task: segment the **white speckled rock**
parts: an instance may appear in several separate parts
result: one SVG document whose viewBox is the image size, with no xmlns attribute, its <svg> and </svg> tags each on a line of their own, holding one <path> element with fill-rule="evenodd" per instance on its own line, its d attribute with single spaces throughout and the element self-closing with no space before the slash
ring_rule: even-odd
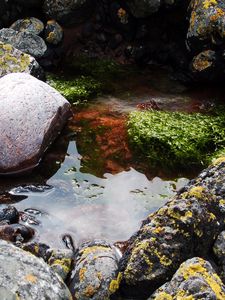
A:
<svg viewBox="0 0 225 300">
<path fill-rule="evenodd" d="M 1 300 L 12 300 L 16 299 L 25 300 L 45 300 L 49 299 L 60 300 L 71 300 L 72 298 L 68 289 L 58 275 L 54 273 L 48 265 L 42 260 L 29 253 L 22 250 L 7 242 L 0 240 L 0 290 Z"/>
<path fill-rule="evenodd" d="M 0 174 L 6 174 L 24 172 L 25 170 L 34 168 L 39 162 L 43 154 L 62 129 L 70 115 L 70 104 L 61 94 L 47 84 L 39 80 L 28 74 L 22 73 L 15 73 L 4 76 L 0 80 L 0 159 Z"/>
</svg>

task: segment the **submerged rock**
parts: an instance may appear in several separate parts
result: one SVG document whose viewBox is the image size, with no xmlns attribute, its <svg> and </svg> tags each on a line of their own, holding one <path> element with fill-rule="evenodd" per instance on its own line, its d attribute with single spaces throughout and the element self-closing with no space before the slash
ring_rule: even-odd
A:
<svg viewBox="0 0 225 300">
<path fill-rule="evenodd" d="M 0 145 L 0 174 L 20 173 L 33 168 L 38 164 L 44 153 L 62 129 L 70 115 L 70 103 L 54 89 L 45 83 L 36 79 L 28 74 L 18 73 L 5 75 L 0 81 L 0 108 L 1 112 L 0 121 L 0 134 L 1 138 Z"/>
<path fill-rule="evenodd" d="M 25 53 L 29 54 L 35 58 L 42 58 L 45 54 L 47 50 L 47 47 L 43 39 L 39 36 L 30 32 L 26 31 L 24 31 L 20 32 L 10 28 L 4 28 L 0 30 L 0 41 L 4 43 L 10 44 L 14 47 Z"/>
<path fill-rule="evenodd" d="M 169 280 L 182 262 L 194 256 L 199 256 L 206 257 L 211 248 L 214 241 L 224 225 L 225 209 L 225 183 L 224 179 L 225 169 L 225 157 L 218 160 L 184 188 L 170 201 L 156 212 L 149 215 L 138 232 L 133 235 L 129 241 L 130 245 L 123 256 L 120 262 L 120 270 L 122 273 L 122 280 L 121 285 L 123 292 L 137 296 L 141 299 L 150 295 L 157 288 L 164 283 Z"/>
<path fill-rule="evenodd" d="M 13 224 L 9 225 L 4 225 L 0 226 L 0 239 L 13 242 L 26 242 L 30 240 L 34 235 L 35 232 L 34 231 L 31 227 L 28 227 L 24 225 L 18 224 Z"/>
<path fill-rule="evenodd" d="M 1 298 L 4 294 L 6 300 L 12 299 L 31 300 L 43 300 L 47 299 L 62 300 L 71 300 L 72 298 L 69 291 L 63 282 L 51 269 L 44 261 L 16 247 L 9 243 L 0 240 L 0 281 L 1 285 L 0 290 Z"/>
<path fill-rule="evenodd" d="M 195 257 L 183 263 L 177 271 L 170 282 L 167 283 L 158 289 L 148 300 L 158 300 L 162 299 L 166 300 L 179 299 L 194 299 L 225 299 L 225 287 L 219 277 L 214 270 L 209 262 L 197 257 Z"/>
<path fill-rule="evenodd" d="M 91 299 L 96 300 L 106 300 L 110 299 L 110 295 L 114 293 L 118 289 L 121 275 L 117 273 L 118 267 L 118 260 L 115 252 L 109 244 L 105 242 L 100 240 L 96 240 L 96 241 L 84 243 L 84 244 L 80 246 L 75 257 L 75 268 L 73 272 L 74 274 L 72 281 L 70 285 L 72 292 L 73 290 L 74 295 L 77 300 L 87 300 Z"/>
<path fill-rule="evenodd" d="M 46 77 L 43 70 L 34 58 L 28 54 L 24 53 L 19 50 L 18 50 L 11 45 L 0 42 L 0 77 L 12 73 L 16 73 L 18 72 L 23 73 L 27 73 L 42 80 Z"/>
<path fill-rule="evenodd" d="M 14 22 L 10 27 L 10 28 L 20 32 L 24 32 L 23 31 L 38 35 L 44 30 L 44 26 L 43 22 L 36 18 L 32 17 L 24 19 L 20 19 Z"/>
</svg>

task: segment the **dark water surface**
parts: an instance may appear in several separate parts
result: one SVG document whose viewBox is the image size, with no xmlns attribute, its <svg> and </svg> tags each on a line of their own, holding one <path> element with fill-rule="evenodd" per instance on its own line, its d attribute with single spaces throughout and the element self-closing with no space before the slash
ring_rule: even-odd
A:
<svg viewBox="0 0 225 300">
<path fill-rule="evenodd" d="M 36 239 L 55 247 L 64 247 L 62 240 L 63 234 L 70 234 L 73 238 L 76 245 L 85 239 L 103 238 L 113 242 L 128 239 L 133 232 L 137 230 L 144 218 L 164 204 L 178 189 L 189 181 L 185 177 L 196 176 L 196 171 L 186 175 L 177 170 L 176 174 L 166 174 L 161 170 L 152 170 L 140 156 L 133 153 L 128 144 L 126 130 L 126 117 L 128 112 L 138 109 L 148 109 L 153 99 L 161 109 L 176 111 L 204 111 L 216 103 L 223 101 L 224 90 L 208 87 L 189 90 L 177 82 L 169 78 L 165 70 L 159 71 L 153 68 L 147 75 L 139 74 L 120 83 L 120 88 L 112 95 L 106 95 L 93 100 L 87 105 L 79 109 L 74 109 L 74 114 L 65 130 L 48 151 L 40 165 L 33 173 L 21 178 L 0 178 L 0 194 L 2 194 L 2 207 L 9 203 L 13 203 L 21 213 L 22 221 L 36 229 Z"/>
</svg>

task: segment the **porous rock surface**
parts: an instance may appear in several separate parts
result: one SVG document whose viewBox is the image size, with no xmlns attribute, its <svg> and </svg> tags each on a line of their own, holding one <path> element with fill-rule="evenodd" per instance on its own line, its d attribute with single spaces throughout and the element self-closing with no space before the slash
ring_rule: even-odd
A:
<svg viewBox="0 0 225 300">
<path fill-rule="evenodd" d="M 22 250 L 7 242 L 0 240 L 0 291 L 1 299 L 14 300 L 12 299 L 29 300 L 43 300 L 47 299 L 62 300 L 71 300 L 72 298 L 69 291 L 59 276 L 55 274 L 47 264 L 42 260 L 29 253 Z"/>
<path fill-rule="evenodd" d="M 195 257 L 183 263 L 177 271 L 173 277 L 171 281 L 165 284 L 156 291 L 148 300 L 158 300 L 163 299 L 167 300 L 180 299 L 188 299 L 192 300 L 203 299 L 207 300 L 214 299 L 220 300 L 225 299 L 225 287 L 219 277 L 214 270 L 209 262 L 202 259 L 198 257 Z"/>
<path fill-rule="evenodd" d="M 129 241 L 130 245 L 123 256 L 120 262 L 120 270 L 122 273 L 122 278 L 121 287 L 124 292 L 138 297 L 142 299 L 148 296 L 160 286 L 170 279 L 181 263 L 186 260 L 195 256 L 206 257 L 212 246 L 217 236 L 221 231 L 224 225 L 225 209 L 225 183 L 224 179 L 225 171 L 225 157 L 219 159 L 212 165 L 200 173 L 198 177 L 181 190 L 174 198 L 156 212 L 149 215 L 142 225 L 139 231 L 133 235 Z"/>
<path fill-rule="evenodd" d="M 120 280 L 120 274 L 117 274 L 118 266 L 118 259 L 115 252 L 109 244 L 104 241 L 100 240 L 96 240 L 94 241 L 85 243 L 80 246 L 75 257 L 75 263 L 74 276 L 70 285 L 70 287 L 74 294 L 76 300 L 87 300 L 91 299 L 96 300 L 109 300 L 111 295 L 118 289 Z"/>
<path fill-rule="evenodd" d="M 16 73 L 7 75 L 0 79 L 0 137 L 0 174 L 18 173 L 28 169 L 34 168 L 39 162 L 44 152 L 59 133 L 70 115 L 70 105 L 66 99 L 54 89 L 45 83 L 36 79 L 32 76 L 24 73 Z"/>
<path fill-rule="evenodd" d="M 33 57 L 28 54 L 22 52 L 11 45 L 0 42 L 0 77 L 2 77 L 8 74 L 20 72 L 21 73 L 27 73 L 39 79 L 43 80 L 45 77 L 44 71 L 38 63 Z"/>
</svg>

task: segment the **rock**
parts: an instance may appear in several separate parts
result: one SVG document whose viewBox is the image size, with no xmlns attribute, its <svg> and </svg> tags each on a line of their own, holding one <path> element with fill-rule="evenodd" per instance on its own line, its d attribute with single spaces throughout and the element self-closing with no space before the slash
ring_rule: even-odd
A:
<svg viewBox="0 0 225 300">
<path fill-rule="evenodd" d="M 187 42 L 190 49 L 195 52 L 203 51 L 203 47 L 210 49 L 212 45 L 221 46 L 223 45 L 225 36 L 225 4 L 223 0 L 204 0 L 206 1 L 193 0 L 191 3 L 191 12 L 190 23 L 187 36 Z"/>
<path fill-rule="evenodd" d="M 83 21 L 93 12 L 93 7 L 94 1 L 92 0 L 44 0 L 43 9 L 43 10 L 47 17 L 58 21 L 64 25 L 70 25 L 82 22 Z"/>
<path fill-rule="evenodd" d="M 225 287 L 219 277 L 214 270 L 209 262 L 197 257 L 195 257 L 189 260 L 188 260 L 182 264 L 173 277 L 171 281 L 165 284 L 156 291 L 149 299 L 150 300 L 169 299 L 167 300 L 178 299 L 225 299 Z"/>
<path fill-rule="evenodd" d="M 65 281 L 72 270 L 72 266 L 74 254 L 73 251 L 66 249 L 49 249 L 50 254 L 51 253 L 49 258 L 47 262 L 51 267 L 52 270 L 56 273 Z"/>
<path fill-rule="evenodd" d="M 48 251 L 50 247 L 47 245 L 43 243 L 33 242 L 28 242 L 30 243 L 22 244 L 20 245 L 21 249 L 22 249 L 33 254 L 34 255 L 39 258 L 41 258 L 46 262 L 48 261 L 50 254 Z"/>
<path fill-rule="evenodd" d="M 32 169 L 38 164 L 44 153 L 59 133 L 70 115 L 70 103 L 54 89 L 45 83 L 36 79 L 28 74 L 20 73 L 15 73 L 4 76 L 0 81 L 0 108 L 1 112 L 0 121 L 0 134 L 1 138 L 0 145 L 0 174 L 10 174 L 23 172 Z"/>
<path fill-rule="evenodd" d="M 40 58 L 44 56 L 46 51 L 47 51 L 47 47 L 43 39 L 37 35 L 32 33 L 23 31 L 24 32 L 19 32 L 13 29 L 9 28 L 4 28 L 0 30 L 0 41 L 4 43 L 10 44 L 14 47 L 23 52 L 29 54 L 35 58 Z"/>
<path fill-rule="evenodd" d="M 213 251 L 220 269 L 220 273 L 219 274 L 224 283 L 225 283 L 225 231 L 222 231 L 217 238 L 217 239 L 213 247 Z"/>
<path fill-rule="evenodd" d="M 159 8 L 161 3 L 161 0 L 127 0 L 127 3 L 134 17 L 138 18 L 142 18 L 147 17 L 152 14 L 158 11 Z"/>
<path fill-rule="evenodd" d="M 0 223 L 4 222 L 8 222 L 9 224 L 18 223 L 19 221 L 19 213 L 16 208 L 12 206 L 9 206 L 0 210 Z"/>
<path fill-rule="evenodd" d="M 31 227 L 28 227 L 24 225 L 18 224 L 13 224 L 9 225 L 4 225 L 0 226 L 0 239 L 13 242 L 26 242 L 30 240 L 34 235 L 35 232 L 34 231 Z"/>
<path fill-rule="evenodd" d="M 45 75 L 43 70 L 34 58 L 28 54 L 26 54 L 15 48 L 11 45 L 0 42 L 0 77 L 7 75 L 7 74 L 20 72 L 21 73 L 27 73 L 39 79 L 43 80 L 45 79 Z"/>
<path fill-rule="evenodd" d="M 44 26 L 43 22 L 36 18 L 32 17 L 24 19 L 20 19 L 13 23 L 10 27 L 12 29 L 16 31 L 23 32 L 27 32 L 38 35 L 44 30 Z"/>
<path fill-rule="evenodd" d="M 110 295 L 114 293 L 118 289 L 121 275 L 117 273 L 118 265 L 118 260 L 116 255 L 114 251 L 111 246 L 107 243 L 100 240 L 96 240 L 96 241 L 84 243 L 84 244 L 80 246 L 75 257 L 75 268 L 73 272 L 74 275 L 70 286 L 73 291 L 74 295 L 77 300 L 87 300 L 91 299 L 96 300 L 106 300 L 110 299 Z"/>
<path fill-rule="evenodd" d="M 225 159 L 224 157 L 217 160 L 214 165 L 205 170 L 194 180 L 193 180 L 185 187 L 170 201 L 156 212 L 149 215 L 142 225 L 139 231 L 132 236 L 129 241 L 129 245 L 120 262 L 120 270 L 122 274 L 121 288 L 123 292 L 140 297 L 147 297 L 172 276 L 182 262 L 194 256 L 199 256 L 206 257 L 211 249 L 212 244 L 223 227 L 225 214 L 225 204 L 224 200 L 225 192 L 225 183 L 224 179 L 225 167 Z"/>
<path fill-rule="evenodd" d="M 16 247 L 9 243 L 0 240 L 0 279 L 1 285 L 0 289 L 1 299 L 4 294 L 6 300 L 12 299 L 31 300 L 43 300 L 47 299 L 62 300 L 71 300 L 72 298 L 70 292 L 62 281 L 43 260 L 36 257 Z"/>
<path fill-rule="evenodd" d="M 50 44 L 56 45 L 60 43 L 62 41 L 63 37 L 63 30 L 61 26 L 54 20 L 49 20 L 46 25 L 45 28 L 45 41 L 49 43 Z"/>
<path fill-rule="evenodd" d="M 33 8 L 41 7 L 43 3 L 43 0 L 28 0 L 30 1 L 24 0 L 14 0 L 14 2 L 19 4 L 25 7 L 31 8 L 35 7 Z"/>
</svg>

